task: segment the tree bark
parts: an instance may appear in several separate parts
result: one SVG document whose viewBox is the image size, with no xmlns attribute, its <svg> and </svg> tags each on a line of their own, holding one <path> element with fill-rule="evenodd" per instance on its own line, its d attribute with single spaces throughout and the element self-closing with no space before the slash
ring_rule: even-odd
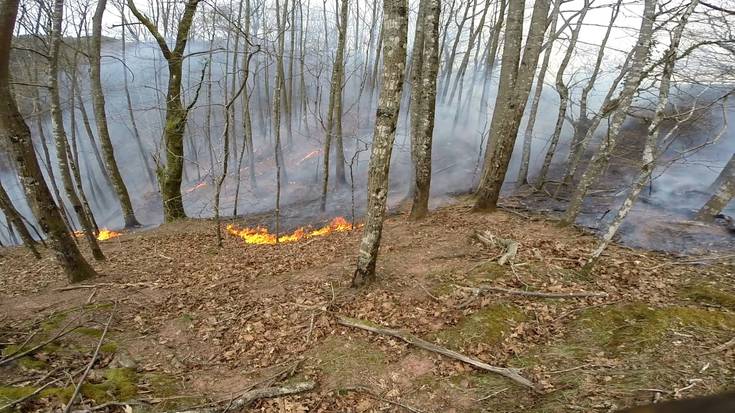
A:
<svg viewBox="0 0 735 413">
<path fill-rule="evenodd" d="M 562 225 L 571 225 L 576 219 L 581 209 L 583 201 L 590 187 L 596 183 L 602 174 L 615 146 L 620 129 L 627 116 L 627 112 L 631 105 L 635 94 L 641 84 L 644 66 L 650 52 L 655 16 L 656 0 L 645 0 L 644 12 L 642 18 L 637 43 L 634 49 L 633 59 L 622 90 L 617 99 L 616 108 L 612 110 L 612 114 L 607 136 L 602 142 L 601 146 L 590 162 L 574 192 L 561 222 Z M 589 138 L 590 131 L 585 138 Z"/>
<path fill-rule="evenodd" d="M 11 199 L 2 184 L 0 182 L 0 207 L 7 220 L 9 232 L 13 235 L 13 226 L 17 230 L 25 246 L 26 246 L 36 259 L 40 259 L 41 256 L 36 247 L 37 243 L 33 238 L 23 221 L 23 219 L 20 213 L 13 204 Z"/>
<path fill-rule="evenodd" d="M 412 77 L 413 89 L 411 96 L 412 101 L 412 153 L 415 179 L 410 219 L 418 220 L 428 215 L 428 205 L 430 194 L 433 131 L 434 127 L 439 59 L 439 47 L 438 42 L 439 36 L 440 0 L 422 0 L 420 8 L 420 19 L 417 23 L 416 36 L 414 47 L 414 65 L 420 65 L 421 69 L 415 69 Z M 424 27 L 420 32 L 419 26 Z"/>
<path fill-rule="evenodd" d="M 50 99 L 50 110 L 59 168 L 65 192 L 78 219 L 95 260 L 104 260 L 105 258 L 97 242 L 95 233 L 91 222 L 74 187 L 74 183 L 70 170 L 70 159 L 67 138 L 64 126 L 59 92 L 59 60 L 61 41 L 61 36 L 64 2 L 63 0 L 55 0 L 53 10 L 49 46 L 48 73 L 47 71 Z"/>
<path fill-rule="evenodd" d="M 696 218 L 703 221 L 709 222 L 713 221 L 716 215 L 720 214 L 729 203 L 735 196 L 735 176 L 729 176 L 724 179 L 722 183 L 705 205 L 698 211 Z"/>
<path fill-rule="evenodd" d="M 128 191 L 118 167 L 108 127 L 105 109 L 105 100 L 101 77 L 101 57 L 102 19 L 108 0 L 98 0 L 92 22 L 92 36 L 89 54 L 90 65 L 89 70 L 95 121 L 107 171 L 111 179 L 113 188 L 118 198 L 122 211 L 125 228 L 130 228 L 140 225 L 135 216 Z"/>
<path fill-rule="evenodd" d="M 133 14 L 155 39 L 168 65 L 169 74 L 166 103 L 166 119 L 163 132 L 164 136 L 166 156 L 166 166 L 159 165 L 157 171 L 163 203 L 164 217 L 164 222 L 171 222 L 186 217 L 181 191 L 184 156 L 183 140 L 188 116 L 188 109 L 183 106 L 181 93 L 182 77 L 182 63 L 184 54 L 193 22 L 193 18 L 200 0 L 188 0 L 179 23 L 174 48 L 170 49 L 167 44 L 164 36 L 160 34 L 155 24 L 138 10 L 133 0 L 127 0 L 128 7 Z"/>
<path fill-rule="evenodd" d="M 56 251 L 56 257 L 70 282 L 78 282 L 95 277 L 96 273 L 83 257 L 68 231 L 57 206 L 43 178 L 32 143 L 30 130 L 18 110 L 10 84 L 9 56 L 19 0 L 0 0 L 0 134 L 12 149 L 15 161 L 18 166 L 25 193 L 42 231 L 49 235 L 51 247 Z"/>
<path fill-rule="evenodd" d="M 537 77 L 535 89 L 528 117 L 528 122 L 524 134 L 523 147 L 520 167 L 518 177 L 516 181 L 516 186 L 520 187 L 528 184 L 528 176 L 533 139 L 533 133 L 540 103 L 540 99 L 543 91 L 546 74 L 553 49 L 553 45 L 557 37 L 556 32 L 556 28 L 561 1 L 557 0 L 550 17 L 549 32 L 546 49 L 544 53 L 544 57 Z"/>
<path fill-rule="evenodd" d="M 508 23 L 501 70 L 501 84 L 492 118 L 490 136 L 485 154 L 484 169 L 476 194 L 475 210 L 491 211 L 495 209 L 508 167 L 516 138 L 535 72 L 544 36 L 551 0 L 536 0 L 522 60 L 520 58 L 521 35 L 523 23 L 523 2 L 510 2 L 508 14 Z"/>
<path fill-rule="evenodd" d="M 352 282 L 355 287 L 363 285 L 374 280 L 378 252 L 381 237 L 389 186 L 389 175 L 390 161 L 397 123 L 399 115 L 406 61 L 406 48 L 408 21 L 408 6 L 406 0 L 384 0 L 383 43 L 385 51 L 383 77 L 376 116 L 368 178 L 368 203 L 366 221 L 359 250 L 357 266 Z"/>
</svg>

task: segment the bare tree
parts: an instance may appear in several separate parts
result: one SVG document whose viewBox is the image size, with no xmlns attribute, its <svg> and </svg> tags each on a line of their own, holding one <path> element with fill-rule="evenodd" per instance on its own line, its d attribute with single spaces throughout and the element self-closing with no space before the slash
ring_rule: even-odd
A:
<svg viewBox="0 0 735 413">
<path fill-rule="evenodd" d="M 428 212 L 428 204 L 430 192 L 431 174 L 432 145 L 436 102 L 437 76 L 439 61 L 439 28 L 440 4 L 439 0 L 422 0 L 419 9 L 419 18 L 417 22 L 414 44 L 413 59 L 411 105 L 411 141 L 415 180 L 410 218 L 416 220 L 425 217 Z"/>
<path fill-rule="evenodd" d="M 159 165 L 157 172 L 163 201 L 164 221 L 169 222 L 186 217 L 181 194 L 181 187 L 184 157 L 183 139 L 190 107 L 184 107 L 181 94 L 182 74 L 182 65 L 187 44 L 195 13 L 200 0 L 187 0 L 183 13 L 179 22 L 174 48 L 170 49 L 166 41 L 166 37 L 160 33 L 156 25 L 147 17 L 137 9 L 134 0 L 127 0 L 128 7 L 133 14 L 155 39 L 162 53 L 168 64 L 169 75 L 166 102 L 166 120 L 163 133 L 165 142 L 166 166 Z"/>
<path fill-rule="evenodd" d="M 407 0 L 384 0 L 383 43 L 385 58 L 381 88 L 376 116 L 368 179 L 368 200 L 367 215 L 359 250 L 357 265 L 352 282 L 353 286 L 361 286 L 376 279 L 375 270 L 382 231 L 388 192 L 388 177 L 393 143 L 399 115 L 406 61 L 406 51 L 408 16 Z"/>
<path fill-rule="evenodd" d="M 581 209 L 582 202 L 590 187 L 597 182 L 609 160 L 616 143 L 619 131 L 627 117 L 627 113 L 632 103 L 635 94 L 641 83 L 645 64 L 647 60 L 651 46 L 655 16 L 655 10 L 656 0 L 645 0 L 644 11 L 639 32 L 639 36 L 633 52 L 631 66 L 624 83 L 623 88 L 615 101 L 613 110 L 603 108 L 602 112 L 611 113 L 607 136 L 602 142 L 601 146 L 591 160 L 572 196 L 566 211 L 562 219 L 562 224 L 568 225 L 573 223 Z M 594 130 L 590 128 L 585 139 L 589 140 Z"/>
<path fill-rule="evenodd" d="M 51 247 L 55 250 L 59 262 L 70 282 L 78 282 L 95 277 L 96 273 L 83 257 L 69 233 L 57 206 L 47 186 L 37 160 L 31 137 L 31 132 L 18 110 L 10 84 L 10 57 L 11 43 L 18 7 L 19 0 L 0 0 L 0 135 L 13 152 L 15 162 L 18 166 L 24 190 L 35 215 L 41 230 L 49 235 Z"/>
<path fill-rule="evenodd" d="M 102 21 L 107 2 L 107 0 L 98 0 L 92 20 L 92 44 L 89 53 L 90 66 L 89 68 L 95 121 L 105 161 L 106 168 L 112 181 L 112 185 L 118 198 L 123 214 L 124 226 L 128 228 L 140 225 L 135 216 L 129 194 L 116 161 L 114 150 L 110 136 L 105 109 L 105 99 L 103 91 L 101 76 L 101 53 L 102 31 Z"/>
<path fill-rule="evenodd" d="M 547 24 L 550 0 L 536 0 L 522 59 L 520 57 L 524 2 L 510 2 L 508 13 L 508 24 L 501 68 L 501 83 L 492 117 L 490 137 L 488 141 L 482 175 L 476 194 L 475 209 L 493 211 L 496 206 L 509 164 L 517 134 L 533 80 Z"/>
</svg>

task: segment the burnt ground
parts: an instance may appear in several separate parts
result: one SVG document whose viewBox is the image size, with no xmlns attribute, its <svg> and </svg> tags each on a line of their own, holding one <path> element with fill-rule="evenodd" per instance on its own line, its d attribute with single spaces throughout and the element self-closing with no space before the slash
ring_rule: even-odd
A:
<svg viewBox="0 0 735 413">
<path fill-rule="evenodd" d="M 426 222 L 409 223 L 402 212 L 387 219 L 378 269 L 380 282 L 358 291 L 349 287 L 360 232 L 339 233 L 285 245 L 248 245 L 229 235 L 218 249 L 211 221 L 190 220 L 125 235 L 101 243 L 108 260 L 95 265 L 103 277 L 70 290 L 50 253 L 37 262 L 22 248 L 3 249 L 0 261 L 0 348 L 6 358 L 27 340 L 26 349 L 74 326 L 81 327 L 24 357 L 0 367 L 0 406 L 30 394 L 52 380 L 58 380 L 19 406 L 24 411 L 57 409 L 71 397 L 78 371 L 90 361 L 110 313 L 113 319 L 97 360 L 74 409 L 168 411 L 213 405 L 226 411 L 230 400 L 249 388 L 309 379 L 318 383 L 314 390 L 289 397 L 253 402 L 246 410 L 284 412 L 336 412 L 412 411 L 429 412 L 519 412 L 604 411 L 649 401 L 707 394 L 733 387 L 735 348 L 721 347 L 735 336 L 735 267 L 708 257 L 681 258 L 613 245 L 589 275 L 579 271 L 595 242 L 592 236 L 575 229 L 560 228 L 546 218 L 513 209 L 490 214 L 473 214 L 465 202 L 436 210 Z M 402 330 L 494 365 L 517 367 L 541 389 L 534 392 L 504 378 L 384 336 L 338 325 L 338 314 Z M 545 299 L 488 293 L 475 297 L 465 288 L 482 284 L 554 292 L 599 291 L 609 295 L 601 298 Z M 514 265 L 501 266 L 491 260 L 502 252 L 500 248 L 486 248 L 471 239 L 476 229 L 521 242 Z"/>
</svg>

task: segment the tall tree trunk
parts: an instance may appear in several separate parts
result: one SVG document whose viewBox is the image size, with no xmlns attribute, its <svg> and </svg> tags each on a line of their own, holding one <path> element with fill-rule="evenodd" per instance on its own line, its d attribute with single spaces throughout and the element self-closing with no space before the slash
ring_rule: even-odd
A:
<svg viewBox="0 0 735 413">
<path fill-rule="evenodd" d="M 615 109 L 611 110 L 612 114 L 607 136 L 590 162 L 574 192 L 561 222 L 562 226 L 574 223 L 581 209 L 583 201 L 590 187 L 596 183 L 602 174 L 614 149 L 622 124 L 626 120 L 628 110 L 632 103 L 634 96 L 642 81 L 643 69 L 651 47 L 655 14 L 656 0 L 645 0 L 644 12 L 642 17 L 638 40 L 633 53 L 633 59 L 622 90 L 617 99 Z M 584 139 L 589 139 L 590 130 Z"/>
<path fill-rule="evenodd" d="M 511 2 L 508 13 L 508 21 L 501 73 L 501 84 L 492 118 L 490 137 L 485 154 L 484 170 L 476 194 L 475 209 L 493 211 L 496 207 L 500 192 L 509 164 L 521 119 L 523 114 L 535 73 L 547 23 L 550 4 L 550 0 L 536 0 L 522 60 L 520 58 L 521 35 L 523 23 L 523 2 Z"/>
<path fill-rule="evenodd" d="M 533 139 L 533 134 L 546 74 L 556 38 L 556 28 L 561 2 L 560 0 L 556 0 L 553 10 L 550 17 L 549 32 L 546 49 L 544 53 L 544 58 L 542 62 L 536 82 L 536 85 L 528 117 L 528 122 L 524 133 L 523 148 L 518 178 L 515 186 L 520 187 L 528 184 L 528 176 Z"/>
<path fill-rule="evenodd" d="M 336 179 L 339 184 L 345 183 L 344 156 L 341 133 L 334 134 L 335 129 L 340 132 L 342 125 L 335 125 L 335 118 L 341 122 L 341 116 L 337 113 L 342 111 L 341 101 L 344 66 L 344 53 L 346 40 L 348 5 L 348 0 L 342 0 L 340 10 L 339 29 L 338 44 L 332 71 L 330 92 L 327 113 L 327 122 L 323 147 L 322 188 L 320 207 L 321 211 L 325 211 L 326 205 L 329 177 L 329 166 L 331 154 L 331 149 L 332 137 L 336 136 L 337 143 L 335 153 L 336 173 Z M 339 151 L 343 152 L 340 157 Z"/>
<path fill-rule="evenodd" d="M 79 282 L 95 277 L 96 273 L 83 257 L 69 233 L 61 215 L 47 186 L 37 161 L 31 138 L 30 130 L 18 110 L 10 84 L 9 58 L 12 38 L 18 7 L 18 0 L 0 0 L 0 136 L 8 142 L 13 151 L 15 161 L 18 166 L 25 193 L 42 231 L 49 235 L 51 247 L 55 250 L 58 261 L 70 282 Z"/>
<path fill-rule="evenodd" d="M 733 154 L 716 179 L 709 188 L 709 192 L 712 193 L 716 192 L 722 185 L 726 179 L 735 178 L 735 154 Z"/>
<path fill-rule="evenodd" d="M 566 69 L 575 51 L 576 44 L 587 12 L 590 4 L 590 0 L 586 0 L 578 18 L 577 23 L 573 29 L 566 52 L 557 70 L 555 83 L 557 92 L 559 96 L 559 105 L 555 127 L 549 142 L 549 144 L 539 176 L 537 186 L 539 189 L 543 186 L 560 138 L 562 129 L 566 119 L 566 115 L 569 105 L 570 94 L 569 89 L 565 82 L 564 77 Z"/>
<path fill-rule="evenodd" d="M 164 36 L 160 34 L 155 24 L 151 21 L 136 8 L 134 0 L 127 0 L 128 7 L 135 16 L 156 40 L 162 53 L 168 64 L 169 74 L 166 103 L 166 120 L 164 128 L 164 139 L 166 155 L 166 166 L 159 165 L 157 172 L 162 196 L 165 222 L 171 222 L 186 217 L 181 191 L 184 156 L 184 148 L 183 141 L 189 109 L 184 107 L 181 94 L 182 76 L 182 63 L 184 54 L 193 22 L 193 18 L 200 0 L 187 0 L 184 11 L 179 22 L 174 49 L 169 49 Z"/>
<path fill-rule="evenodd" d="M 671 41 L 667 51 L 662 71 L 659 87 L 659 94 L 654 116 L 648 128 L 643 153 L 642 165 L 623 203 L 615 216 L 608 226 L 596 248 L 585 266 L 586 270 L 589 271 L 612 240 L 633 206 L 642 190 L 650 180 L 660 154 L 658 150 L 659 137 L 669 99 L 672 77 L 677 58 L 679 45 L 684 30 L 692 13 L 700 0 L 692 0 L 679 18 L 679 22 L 671 34 Z M 678 122 L 668 133 L 667 137 L 672 135 L 679 126 Z M 725 128 L 727 123 L 725 117 Z"/>
<path fill-rule="evenodd" d="M 384 19 L 383 23 L 385 58 L 382 83 L 376 116 L 368 178 L 368 201 L 366 221 L 360 245 L 356 270 L 353 277 L 352 284 L 357 287 L 374 280 L 379 246 L 381 237 L 389 187 L 388 183 L 391 154 L 399 115 L 406 61 L 406 50 L 408 19 L 408 9 L 407 0 L 384 0 Z"/>
<path fill-rule="evenodd" d="M 133 105 L 129 85 L 128 66 L 123 67 L 123 87 L 126 99 L 127 110 L 128 116 L 130 121 L 134 139 L 145 168 L 146 175 L 151 185 L 155 187 L 156 183 L 152 167 L 150 164 L 150 158 L 143 145 L 133 110 Z M 121 53 L 123 62 L 126 61 L 126 50 L 127 46 L 125 34 L 125 30 L 121 30 Z M 121 17 L 123 26 L 127 25 L 123 4 L 121 1 Z"/>
<path fill-rule="evenodd" d="M 89 51 L 90 65 L 89 69 L 95 122 L 104 157 L 106 168 L 111 178 L 113 187 L 120 203 L 125 227 L 130 228 L 140 225 L 135 216 L 128 190 L 124 182 L 115 158 L 114 150 L 109 132 L 105 110 L 105 100 L 101 77 L 101 52 L 102 30 L 102 20 L 106 6 L 108 0 L 98 0 L 92 22 L 92 46 Z"/>
<path fill-rule="evenodd" d="M 696 218 L 700 220 L 710 222 L 714 219 L 716 215 L 720 214 L 729 203 L 735 196 L 735 176 L 730 175 L 723 180 L 721 184 L 708 201 L 698 212 Z"/>
<path fill-rule="evenodd" d="M 64 127 L 60 98 L 59 73 L 59 62 L 64 0 L 55 0 L 53 9 L 52 26 L 50 34 L 48 68 L 48 80 L 50 99 L 50 109 L 59 168 L 66 194 L 77 217 L 95 259 L 104 260 L 104 255 L 98 245 L 92 224 L 74 187 L 74 182 L 70 172 L 70 162 L 68 145 L 66 133 Z"/>
<path fill-rule="evenodd" d="M 415 180 L 410 218 L 416 220 L 423 218 L 428 214 L 428 203 L 430 195 L 432 147 L 436 100 L 437 78 L 439 62 L 439 36 L 440 0 L 422 0 L 417 24 L 414 49 L 418 48 L 419 52 L 414 51 L 414 65 L 421 65 L 421 69 L 415 69 L 413 75 L 413 90 L 411 96 L 416 103 L 412 105 L 412 152 Z"/>
<path fill-rule="evenodd" d="M 487 111 L 489 106 L 488 97 L 490 88 L 490 84 L 494 69 L 497 52 L 500 42 L 500 37 L 505 21 L 505 17 L 507 5 L 507 0 L 500 0 L 500 4 L 495 23 L 492 30 L 492 35 L 489 41 L 483 72 L 483 79 L 480 109 L 483 113 Z"/>
</svg>

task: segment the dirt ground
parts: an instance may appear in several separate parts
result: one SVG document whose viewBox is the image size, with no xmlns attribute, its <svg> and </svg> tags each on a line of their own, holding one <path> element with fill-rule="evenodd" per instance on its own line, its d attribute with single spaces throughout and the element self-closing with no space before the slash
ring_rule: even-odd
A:
<svg viewBox="0 0 735 413">
<path fill-rule="evenodd" d="M 293 396 L 255 401 L 243 409 L 250 411 L 287 412 L 366 412 L 389 411 L 438 412 L 515 412 L 610 411 L 635 404 L 712 393 L 735 387 L 735 346 L 722 346 L 735 337 L 735 267 L 707 257 L 679 258 L 613 245 L 589 275 L 579 271 L 595 243 L 593 237 L 574 229 L 560 228 L 544 217 L 517 210 L 478 215 L 462 202 L 436 211 L 425 222 L 409 223 L 401 212 L 386 221 L 378 269 L 380 282 L 360 290 L 349 288 L 360 231 L 334 234 L 283 245 L 248 245 L 238 238 L 227 236 L 221 249 L 216 246 L 212 222 L 191 220 L 125 235 L 101 243 L 108 261 L 94 264 L 103 277 L 70 289 L 50 253 L 37 262 L 22 248 L 0 250 L 0 362 L 31 347 L 39 349 L 0 367 L 0 406 L 33 394 L 13 409 L 27 411 L 57 409 L 69 400 L 82 371 L 101 342 L 98 360 L 82 387 L 74 411 L 171 411 L 208 407 L 229 411 L 232 400 L 249 389 L 314 380 L 316 388 Z M 340 315 L 403 331 L 495 366 L 514 367 L 537 385 L 535 391 L 500 376 L 386 336 L 337 324 Z M 470 288 L 481 285 L 546 292 L 605 292 L 606 297 L 551 299 L 487 292 L 475 295 Z M 518 256 L 509 266 L 495 262 L 503 249 L 486 247 L 472 239 L 475 229 L 520 242 Z M 52 341 L 57 332 L 72 331 Z"/>
</svg>

